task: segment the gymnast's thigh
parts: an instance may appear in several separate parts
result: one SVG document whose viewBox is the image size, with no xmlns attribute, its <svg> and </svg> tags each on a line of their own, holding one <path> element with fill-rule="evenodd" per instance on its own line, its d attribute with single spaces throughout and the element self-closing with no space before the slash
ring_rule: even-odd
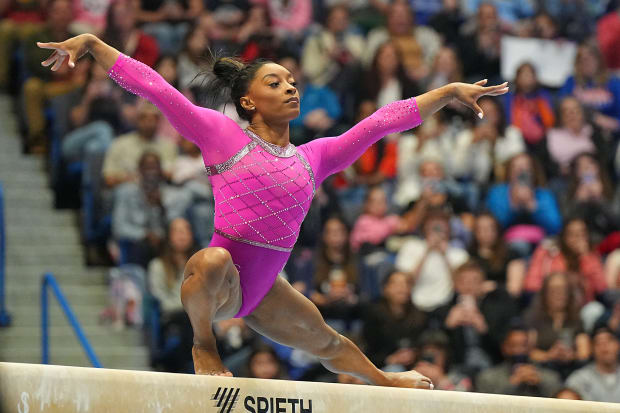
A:
<svg viewBox="0 0 620 413">
<path fill-rule="evenodd" d="M 312 354 L 318 355 L 325 349 L 332 345 L 335 339 L 339 337 L 338 333 L 326 324 L 317 307 L 306 297 L 294 288 L 282 277 L 278 276 L 271 289 L 255 310 L 243 319 L 251 328 L 261 334 L 279 343 L 310 352 Z"/>
</svg>

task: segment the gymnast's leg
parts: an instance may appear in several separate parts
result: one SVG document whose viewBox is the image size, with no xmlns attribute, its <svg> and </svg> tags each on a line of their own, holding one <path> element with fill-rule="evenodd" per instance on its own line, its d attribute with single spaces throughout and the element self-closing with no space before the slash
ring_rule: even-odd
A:
<svg viewBox="0 0 620 413">
<path fill-rule="evenodd" d="M 184 275 L 184 279 L 181 289 L 181 297 L 185 311 L 189 316 L 194 333 L 194 342 L 192 353 L 196 374 L 223 375 L 233 376 L 223 364 L 218 354 L 212 328 L 212 322 L 233 318 L 240 309 L 242 302 L 239 274 L 232 261 L 230 254 L 226 249 L 218 247 L 211 247 L 203 249 L 192 256 L 186 265 Z"/>
<path fill-rule="evenodd" d="M 318 357 L 323 365 L 329 370 L 335 373 L 346 373 L 357 377 L 371 384 L 396 387 L 429 388 L 431 384 L 430 380 L 414 371 L 399 373 L 389 373 L 379 370 L 360 350 L 352 341 L 338 333 L 326 324 L 316 306 L 302 294 L 295 290 L 283 277 L 278 277 L 272 288 L 259 305 L 252 313 L 244 318 L 247 324 L 253 329 L 279 343 L 304 350 Z"/>
</svg>

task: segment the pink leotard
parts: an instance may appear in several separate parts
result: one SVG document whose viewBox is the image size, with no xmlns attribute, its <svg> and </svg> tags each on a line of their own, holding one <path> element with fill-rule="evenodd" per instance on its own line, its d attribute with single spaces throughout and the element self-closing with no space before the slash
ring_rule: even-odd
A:
<svg viewBox="0 0 620 413">
<path fill-rule="evenodd" d="M 125 55 L 121 54 L 108 73 L 121 87 L 147 99 L 158 107 L 182 136 L 199 146 L 213 189 L 215 204 L 214 236 L 209 246 L 226 248 L 239 271 L 243 303 L 236 317 L 242 317 L 251 313 L 271 288 L 277 276 L 286 263 L 298 236 L 301 224 L 310 206 L 315 190 L 326 177 L 351 165 L 372 144 L 387 134 L 410 129 L 422 123 L 415 98 L 393 102 L 383 107 L 340 136 L 317 139 L 298 147 L 291 144 L 283 147 L 269 143 L 250 131 L 242 129 L 231 119 L 216 111 L 195 105 L 170 85 L 153 69 Z"/>
</svg>

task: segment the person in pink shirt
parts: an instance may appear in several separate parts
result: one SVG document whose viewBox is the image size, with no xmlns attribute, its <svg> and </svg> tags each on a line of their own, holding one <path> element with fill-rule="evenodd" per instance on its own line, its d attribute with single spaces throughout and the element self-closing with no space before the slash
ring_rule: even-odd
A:
<svg viewBox="0 0 620 413">
<path fill-rule="evenodd" d="M 583 108 L 580 102 L 575 97 L 569 96 L 561 100 L 559 107 L 559 122 L 556 128 L 549 130 L 547 137 L 547 148 L 552 161 L 554 161 L 558 166 L 562 175 L 568 175 L 571 162 L 580 154 L 585 152 L 592 153 L 597 152 L 595 130 L 586 120 Z"/>
<path fill-rule="evenodd" d="M 196 374 L 232 376 L 219 357 L 212 327 L 214 321 L 243 317 L 249 327 L 275 341 L 311 353 L 331 372 L 351 374 L 372 384 L 385 386 L 431 388 L 431 380 L 412 370 L 398 373 L 380 371 L 353 342 L 327 325 L 314 304 L 278 275 L 288 260 L 317 187 L 329 176 L 349 166 L 371 145 L 387 134 L 411 129 L 453 100 L 458 100 L 484 116 L 476 101 L 483 95 L 502 95 L 508 91 L 507 84 L 485 87 L 486 79 L 473 84 L 453 83 L 418 96 L 389 103 L 339 136 L 316 139 L 298 147 L 290 143 L 289 122 L 300 115 L 299 96 L 293 76 L 287 69 L 275 63 L 262 61 L 247 63 L 228 57 L 214 59 L 209 90 L 228 93 L 239 115 L 251 123 L 245 130 L 220 112 L 193 104 L 149 67 L 121 53 L 92 35 L 85 34 L 57 43 L 38 43 L 39 47 L 53 49 L 53 54 L 41 64 L 56 70 L 67 65 L 72 69 L 83 54 L 90 53 L 120 86 L 149 100 L 159 108 L 181 134 L 200 148 L 214 192 L 215 204 L 214 234 L 210 246 L 192 256 L 186 266 L 180 297 L 194 329 L 193 359 Z"/>
<path fill-rule="evenodd" d="M 267 6 L 273 29 L 278 36 L 282 38 L 292 37 L 295 38 L 301 38 L 305 30 L 309 27 L 312 22 L 312 2 L 307 0 L 254 0 L 253 3 L 258 4 L 264 4 Z"/>
<path fill-rule="evenodd" d="M 408 228 L 407 222 L 399 216 L 395 214 L 387 215 L 388 207 L 387 198 L 384 189 L 380 186 L 374 186 L 368 190 L 364 206 L 364 211 L 355 222 L 350 239 L 351 246 L 353 251 L 358 252 L 366 243 L 370 248 L 382 245 L 389 236 L 398 233 L 405 232 Z"/>
<path fill-rule="evenodd" d="M 581 292 L 580 303 L 585 304 L 595 299 L 595 296 L 605 291 L 607 287 L 602 259 L 597 252 L 592 249 L 586 224 L 580 217 L 566 221 L 557 242 L 542 242 L 534 252 L 524 283 L 524 289 L 530 292 L 536 292 L 540 290 L 546 277 L 555 272 L 568 272 L 572 274 L 575 287 Z"/>
</svg>

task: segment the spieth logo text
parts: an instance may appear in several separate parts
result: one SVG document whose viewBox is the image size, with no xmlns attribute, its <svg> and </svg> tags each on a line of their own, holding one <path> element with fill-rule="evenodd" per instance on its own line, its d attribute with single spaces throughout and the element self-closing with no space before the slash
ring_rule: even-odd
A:
<svg viewBox="0 0 620 413">
<path fill-rule="evenodd" d="M 267 397 L 250 395 L 246 395 L 243 399 L 243 407 L 245 412 L 252 413 L 312 413 L 312 400 L 307 400 L 294 398 L 274 397 Z M 230 413 L 236 411 L 237 403 L 240 399 L 240 388 L 233 388 L 219 387 L 210 399 L 213 400 L 218 413 Z"/>
</svg>

